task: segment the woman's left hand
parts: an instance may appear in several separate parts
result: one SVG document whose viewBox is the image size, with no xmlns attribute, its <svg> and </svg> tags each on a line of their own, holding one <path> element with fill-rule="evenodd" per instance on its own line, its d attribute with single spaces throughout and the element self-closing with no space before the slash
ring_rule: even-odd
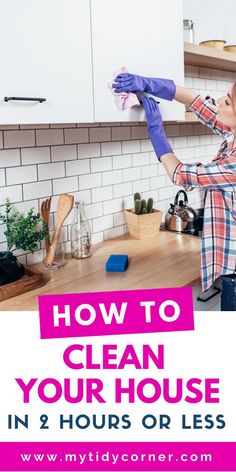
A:
<svg viewBox="0 0 236 472">
<path fill-rule="evenodd" d="M 147 125 L 148 133 L 152 143 L 153 147 L 158 158 L 160 160 L 161 156 L 169 153 L 173 153 L 173 150 L 171 146 L 166 137 L 163 125 L 162 117 L 157 102 L 151 98 L 143 97 L 143 104 L 147 121 Z"/>
</svg>

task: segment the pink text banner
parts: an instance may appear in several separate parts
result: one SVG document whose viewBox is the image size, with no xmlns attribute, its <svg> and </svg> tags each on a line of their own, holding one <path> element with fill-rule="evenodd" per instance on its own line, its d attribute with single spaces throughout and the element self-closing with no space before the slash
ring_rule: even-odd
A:
<svg viewBox="0 0 236 472">
<path fill-rule="evenodd" d="M 72 294 L 50 295 L 39 296 L 39 307 L 41 338 L 45 339 L 58 338 L 128 334 L 161 332 L 186 331 L 194 329 L 194 323 L 192 295 L 191 287 L 178 288 L 135 290 L 104 292 L 96 292 Z"/>
<path fill-rule="evenodd" d="M 192 442 L 122 442 L 107 443 L 95 442 L 30 442 L 26 443 L 22 442 L 0 443 L 0 471 L 98 471 L 187 471 L 236 471 L 236 442 L 215 443 L 207 442 L 196 443 Z"/>
</svg>

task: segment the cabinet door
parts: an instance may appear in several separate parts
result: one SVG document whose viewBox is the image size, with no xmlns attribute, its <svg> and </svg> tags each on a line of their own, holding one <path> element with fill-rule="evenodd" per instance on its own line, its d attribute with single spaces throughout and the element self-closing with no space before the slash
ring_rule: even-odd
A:
<svg viewBox="0 0 236 472">
<path fill-rule="evenodd" d="M 0 15 L 1 19 L 0 38 L 1 71 L 0 78 L 0 124 L 31 123 L 88 122 L 93 120 L 92 74 L 91 53 L 90 10 L 90 0 L 0 0 Z M 47 99 L 42 103 L 35 101 L 4 101 L 4 96 L 11 97 L 40 97 Z"/>
<path fill-rule="evenodd" d="M 127 68 L 129 72 L 145 76 L 170 78 L 180 85 L 184 84 L 184 73 L 182 11 L 182 0 L 146 0 L 142 3 L 135 0 L 121 0 L 117 2 L 109 0 L 91 0 L 92 33 L 93 41 L 92 45 L 94 82 L 95 121 L 144 121 L 144 113 L 140 106 L 129 110 L 121 111 L 116 107 L 113 97 L 107 85 L 108 81 L 112 79 L 113 72 L 123 66 Z M 184 107 L 180 104 L 161 100 L 160 109 L 165 120 L 173 120 L 184 119 Z"/>
</svg>

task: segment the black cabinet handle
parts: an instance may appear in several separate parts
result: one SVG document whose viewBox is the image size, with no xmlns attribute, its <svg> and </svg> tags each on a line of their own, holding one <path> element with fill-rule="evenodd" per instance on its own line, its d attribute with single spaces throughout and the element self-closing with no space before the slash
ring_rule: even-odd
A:
<svg viewBox="0 0 236 472">
<path fill-rule="evenodd" d="M 34 97 L 4 97 L 4 101 L 6 102 L 14 100 L 15 102 L 15 100 L 22 101 L 37 101 L 41 103 L 46 101 L 46 98 L 44 98 L 38 97 L 40 98 Z"/>
<path fill-rule="evenodd" d="M 208 297 L 204 299 L 198 296 L 197 299 L 197 301 L 206 302 L 208 301 L 219 294 L 221 291 L 221 289 L 215 286 L 214 287 L 215 293 L 214 293 Z"/>
</svg>

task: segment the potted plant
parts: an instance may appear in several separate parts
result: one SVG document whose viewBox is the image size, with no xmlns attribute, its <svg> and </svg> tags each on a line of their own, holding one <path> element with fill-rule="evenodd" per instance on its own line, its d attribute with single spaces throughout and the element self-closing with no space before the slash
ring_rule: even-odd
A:
<svg viewBox="0 0 236 472">
<path fill-rule="evenodd" d="M 0 286 L 14 281 L 20 278 L 24 272 L 24 267 L 18 261 L 16 257 L 13 253 L 15 250 L 20 249 L 33 253 L 38 250 L 38 243 L 43 239 L 48 238 L 48 234 L 45 223 L 41 219 L 40 213 L 34 214 L 34 208 L 31 208 L 26 216 L 25 216 L 19 212 L 13 212 L 12 205 L 7 198 L 5 206 L 5 214 L 0 214 L 0 221 L 6 225 L 6 230 L 4 233 L 7 243 L 7 251 L 0 251 Z"/>
<path fill-rule="evenodd" d="M 134 193 L 134 208 L 125 210 L 125 216 L 128 227 L 129 233 L 132 236 L 136 239 L 146 239 L 154 237 L 158 235 L 160 228 L 161 221 L 163 212 L 159 210 L 153 208 L 153 198 L 149 198 L 147 203 L 145 199 L 141 199 L 140 193 Z"/>
</svg>

